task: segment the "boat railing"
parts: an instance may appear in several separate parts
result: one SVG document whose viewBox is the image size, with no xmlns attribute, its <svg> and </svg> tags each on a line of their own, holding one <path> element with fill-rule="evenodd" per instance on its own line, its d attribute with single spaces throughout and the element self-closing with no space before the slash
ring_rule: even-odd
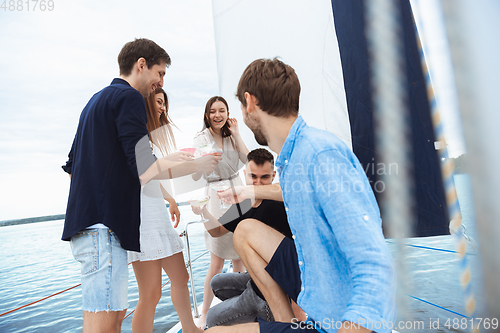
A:
<svg viewBox="0 0 500 333">
<path fill-rule="evenodd" d="M 191 256 L 189 238 L 188 229 L 189 225 L 201 223 L 201 221 L 193 221 L 186 223 L 185 228 L 183 232 L 180 236 L 185 236 L 186 246 L 186 250 L 188 259 L 186 265 L 188 269 L 191 286 L 193 304 L 194 312 L 194 317 L 197 318 L 199 317 L 198 307 L 197 304 L 195 288 L 192 267 L 192 263 L 209 252 L 208 250 L 204 252 L 197 257 L 193 260 L 191 260 Z"/>
</svg>

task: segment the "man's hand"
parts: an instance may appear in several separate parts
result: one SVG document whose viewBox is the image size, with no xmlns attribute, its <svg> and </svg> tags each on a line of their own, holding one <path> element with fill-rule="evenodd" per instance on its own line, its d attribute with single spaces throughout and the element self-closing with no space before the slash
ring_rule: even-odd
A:
<svg viewBox="0 0 500 333">
<path fill-rule="evenodd" d="M 218 163 L 222 158 L 220 154 L 211 154 L 198 158 L 194 160 L 197 164 L 197 172 L 199 173 L 206 174 L 210 174 L 215 168 Z"/>
<path fill-rule="evenodd" d="M 190 161 L 194 159 L 194 155 L 192 153 L 184 151 L 181 151 L 173 153 L 167 155 L 163 157 L 163 159 L 174 162 L 181 162 Z"/>
<path fill-rule="evenodd" d="M 252 199 L 252 202 L 255 197 L 254 193 L 253 186 L 249 185 L 250 186 L 236 186 L 220 192 L 217 192 L 217 197 L 227 203 L 233 204 L 241 202 L 247 199 Z"/>
</svg>

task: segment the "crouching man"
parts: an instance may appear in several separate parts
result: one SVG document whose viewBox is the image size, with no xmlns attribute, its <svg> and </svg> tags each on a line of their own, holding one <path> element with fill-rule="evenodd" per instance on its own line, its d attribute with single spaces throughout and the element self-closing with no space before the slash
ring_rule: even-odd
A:
<svg viewBox="0 0 500 333">
<path fill-rule="evenodd" d="M 212 327 L 208 332 L 298 332 L 302 331 L 321 332 L 370 332 L 391 333 L 388 323 L 394 323 L 396 314 L 395 295 L 395 271 L 393 261 L 382 234 L 380 213 L 373 193 L 362 167 L 353 152 L 334 134 L 308 126 L 298 113 L 299 105 L 300 84 L 294 69 L 277 59 L 260 59 L 251 63 L 242 74 L 237 90 L 237 96 L 241 103 L 244 122 L 253 132 L 258 143 L 279 154 L 276 164 L 279 173 L 284 203 L 293 240 L 256 220 L 248 219 L 238 225 L 233 239 L 236 249 L 252 278 L 271 308 L 275 321 L 271 322 L 261 319 L 257 322 L 225 327 Z M 308 323 L 298 323 L 287 298 L 292 298 L 308 315 Z"/>
<path fill-rule="evenodd" d="M 223 325 L 228 326 L 243 323 L 254 322 L 257 316 L 270 321 L 274 320 L 271 311 L 264 297 L 250 277 L 248 273 L 223 273 L 215 276 L 210 283 L 214 293 L 222 302 L 210 308 L 207 314 L 207 327 Z M 205 226 L 212 237 L 219 237 L 235 230 L 239 223 L 250 217 L 276 230 L 281 234 L 291 239 L 292 235 L 288 224 L 284 205 L 282 201 L 253 198 L 244 200 L 231 206 L 226 213 L 217 220 L 210 214 L 206 208 L 192 207 L 194 213 L 200 215 L 207 219 Z M 268 193 L 261 193 L 261 197 L 275 197 L 272 187 L 265 186 L 271 184 L 275 176 L 273 154 L 262 148 L 251 151 L 247 156 L 247 164 L 244 172 L 247 185 L 268 188 Z M 303 312 L 295 305 L 296 316 L 304 317 Z"/>
</svg>

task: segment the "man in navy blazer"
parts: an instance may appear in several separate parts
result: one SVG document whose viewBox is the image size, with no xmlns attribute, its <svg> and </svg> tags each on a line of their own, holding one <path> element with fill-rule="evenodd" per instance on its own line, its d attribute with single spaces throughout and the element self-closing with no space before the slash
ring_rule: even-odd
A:
<svg viewBox="0 0 500 333">
<path fill-rule="evenodd" d="M 70 242 L 74 257 L 82 264 L 82 288 L 83 332 L 120 332 L 123 318 L 127 308 L 128 284 L 127 250 L 140 251 L 139 236 L 140 214 L 140 186 L 152 179 L 164 179 L 191 173 L 196 171 L 211 172 L 220 157 L 211 155 L 194 160 L 192 154 L 184 152 L 175 153 L 158 160 L 153 154 L 148 137 L 146 108 L 144 98 L 148 97 L 157 87 L 162 87 L 166 68 L 171 62 L 169 55 L 159 46 L 149 39 L 137 39 L 124 45 L 118 57 L 120 77 L 113 80 L 110 85 L 94 95 L 82 111 L 67 163 L 63 168 L 71 177 L 70 190 L 62 239 Z"/>
</svg>

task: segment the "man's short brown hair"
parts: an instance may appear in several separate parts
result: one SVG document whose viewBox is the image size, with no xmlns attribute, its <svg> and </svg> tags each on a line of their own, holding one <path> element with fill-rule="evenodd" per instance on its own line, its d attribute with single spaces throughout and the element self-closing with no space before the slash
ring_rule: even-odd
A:
<svg viewBox="0 0 500 333">
<path fill-rule="evenodd" d="M 258 107 L 270 115 L 280 117 L 297 116 L 299 108 L 300 83 L 297 76 L 293 68 L 276 58 L 272 59 L 259 59 L 254 61 L 246 68 L 241 77 L 238 86 L 236 96 L 245 108 L 247 106 L 244 94 L 247 92 L 256 97 Z"/>
<path fill-rule="evenodd" d="M 148 69 L 155 65 L 158 65 L 162 63 L 166 63 L 167 67 L 171 64 L 171 60 L 167 52 L 153 41 L 145 38 L 140 38 L 125 44 L 119 54 L 118 59 L 120 74 L 126 76 L 130 75 L 133 67 L 139 58 L 145 58 Z"/>
<path fill-rule="evenodd" d="M 262 148 L 258 148 L 249 152 L 247 156 L 247 163 L 253 160 L 256 165 L 261 166 L 265 164 L 265 162 L 269 162 L 274 168 L 274 158 L 272 154 L 267 150 Z"/>
</svg>

